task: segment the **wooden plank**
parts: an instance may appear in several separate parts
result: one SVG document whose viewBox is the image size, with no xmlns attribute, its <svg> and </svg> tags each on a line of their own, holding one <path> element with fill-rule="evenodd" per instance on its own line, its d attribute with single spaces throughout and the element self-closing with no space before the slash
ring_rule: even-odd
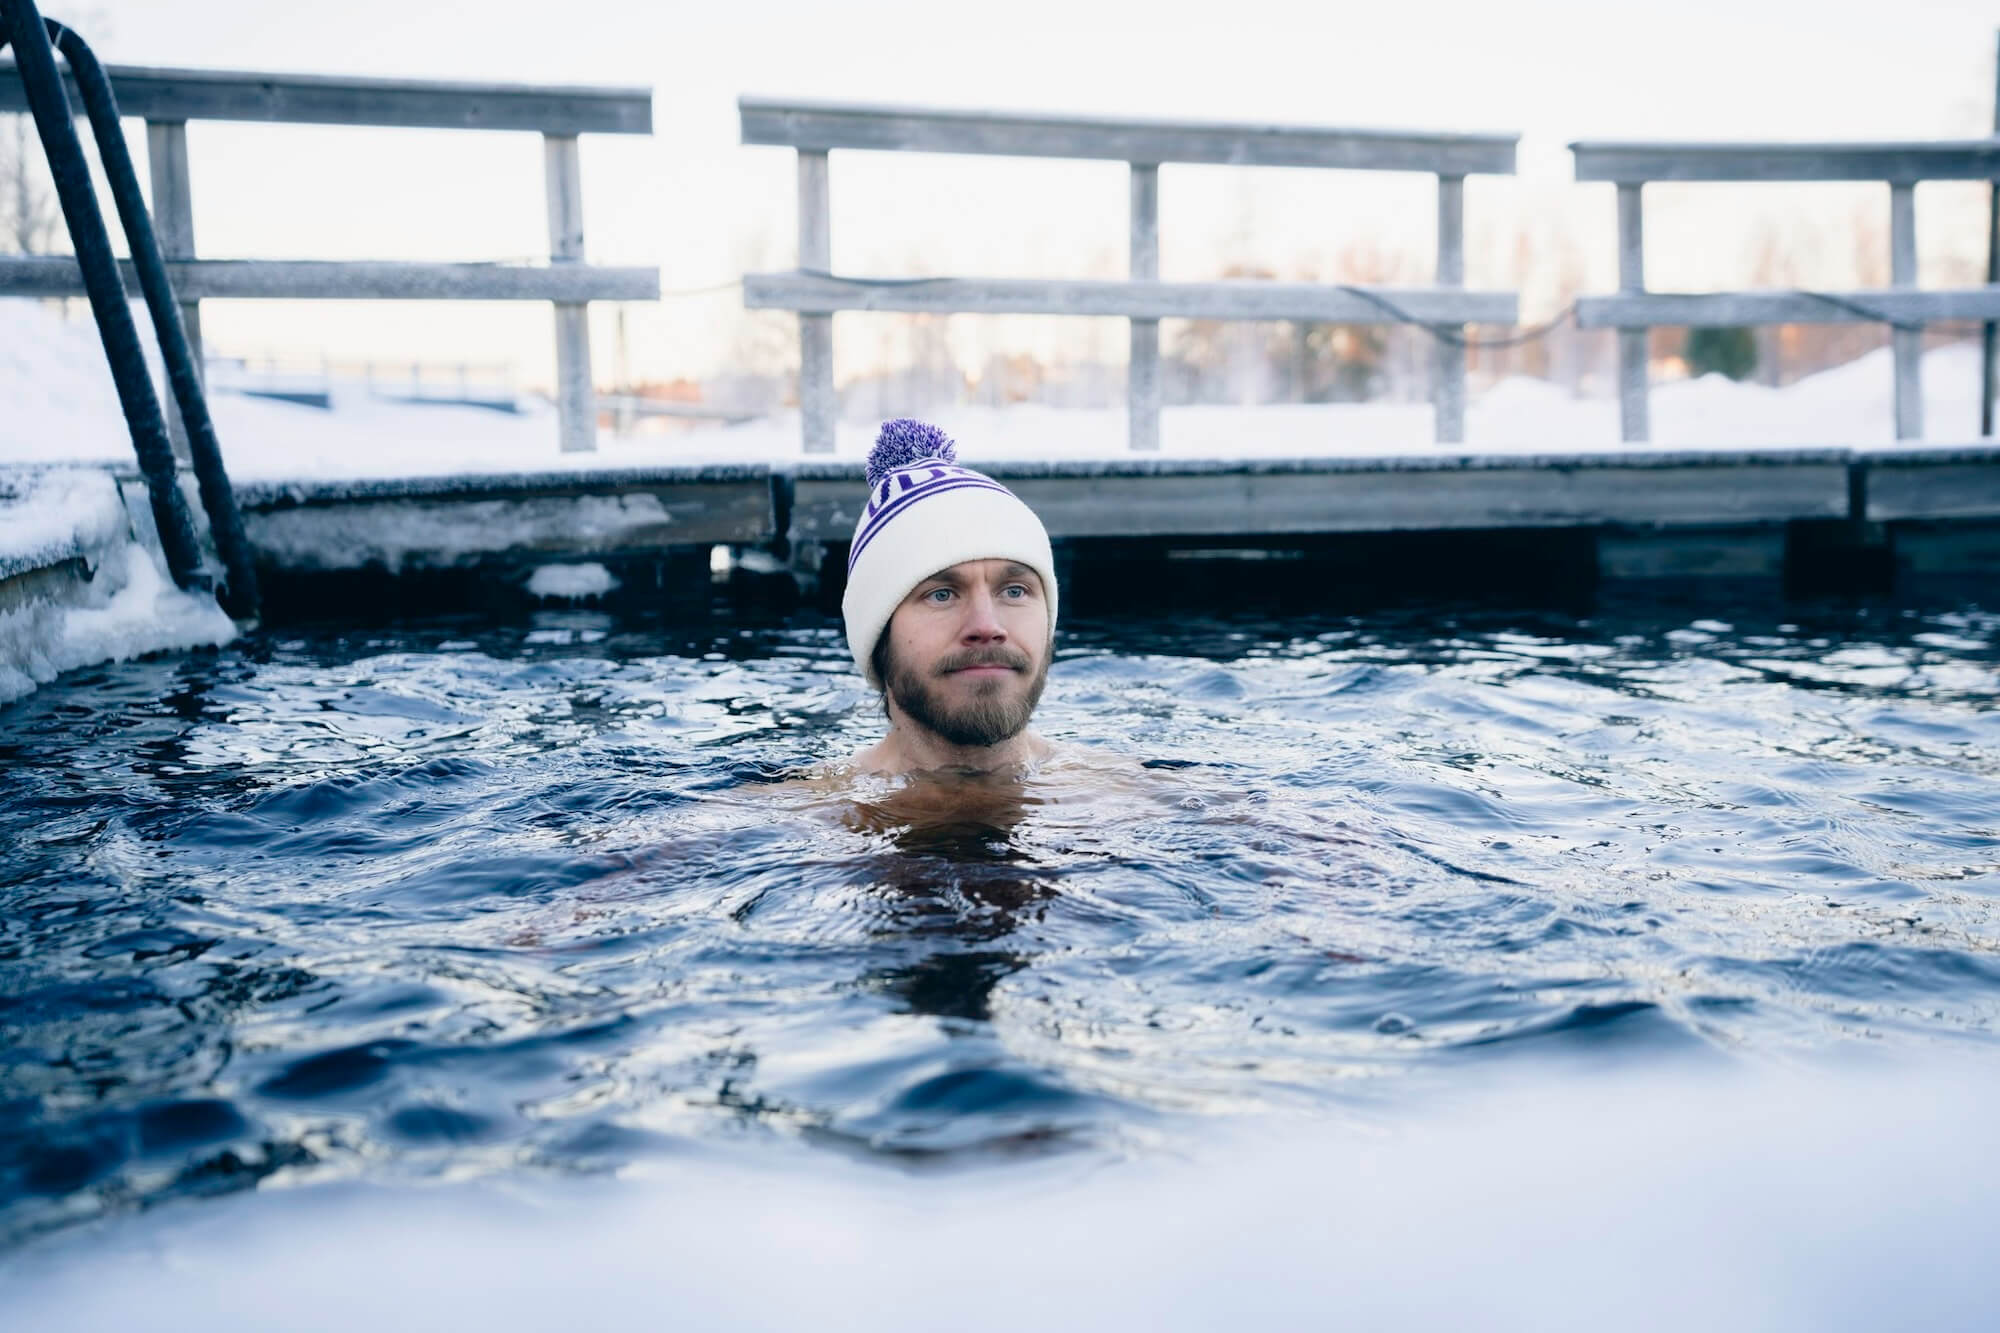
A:
<svg viewBox="0 0 2000 1333">
<path fill-rule="evenodd" d="M 1130 357 L 1128 365 L 1128 445 L 1133 451 L 1157 451 L 1160 446 L 1160 415 L 1162 408 L 1159 356 L 1159 328 L 1157 319 L 1132 319 L 1130 325 Z M 1158 234 L 1158 164 L 1133 163 L 1130 167 L 1130 256 L 1128 277 L 1134 281 L 1157 282 L 1159 277 Z"/>
<path fill-rule="evenodd" d="M 1618 338 L 1619 382 L 1621 437 L 1625 442 L 1641 442 L 1649 439 L 1649 351 L 1647 331 L 1643 328 L 1622 330 Z M 1619 184 L 1617 191 L 1620 293 L 1639 293 L 1644 291 L 1643 226 L 1642 185 Z"/>
<path fill-rule="evenodd" d="M 801 359 L 799 386 L 803 451 L 809 454 L 833 453 L 838 419 L 838 402 L 833 369 L 831 311 L 800 315 Z M 828 271 L 831 265 L 829 157 L 825 152 L 802 151 L 797 155 L 798 185 L 799 264 L 802 269 Z"/>
<path fill-rule="evenodd" d="M 194 260 L 166 264 L 178 298 L 188 302 L 212 299 L 323 299 L 568 301 L 658 299 L 658 269 L 569 264 L 558 266 L 334 261 Z M 76 262 L 67 257 L 0 255 L 0 296 L 52 297 L 84 294 Z M 136 278 L 128 264 L 121 266 L 129 293 L 140 295 Z"/>
<path fill-rule="evenodd" d="M 635 87 L 578 87 L 381 79 L 112 65 L 107 70 L 122 115 L 154 121 L 239 121 L 519 131 L 576 135 L 586 133 L 651 134 L 652 128 L 651 89 Z M 11 61 L 0 60 L 0 112 L 25 110 L 27 105 Z M 83 106 L 67 70 L 64 76 L 72 107 Z"/>
<path fill-rule="evenodd" d="M 516 499 L 526 496 L 573 497 L 713 485 L 742 488 L 769 495 L 771 467 L 765 462 L 696 463 L 583 467 L 567 464 L 550 470 L 485 473 L 457 472 L 408 476 L 297 477 L 273 480 L 246 479 L 235 484 L 239 505 L 245 512 L 382 500 L 461 500 Z M 127 482 L 127 502 L 143 504 L 145 497 L 136 467 L 120 468 L 117 475 Z M 763 536 L 774 535 L 767 518 Z"/>
<path fill-rule="evenodd" d="M 1825 293 L 1826 298 L 1800 291 L 1748 291 L 1713 293 L 1638 293 L 1578 298 L 1577 320 L 1582 327 L 1723 326 L 1770 324 L 1896 321 L 1924 322 L 1969 321 L 2000 317 L 2000 285 L 1952 290 L 1868 290 Z"/>
<path fill-rule="evenodd" d="M 169 260 L 189 260 L 196 255 L 185 122 L 154 122 L 147 123 L 148 164 L 151 190 L 150 209 L 156 237 L 162 256 Z M 198 380 L 206 381 L 199 301 L 179 302 L 181 319 Z M 165 396 L 170 437 L 177 460 L 184 466 L 192 462 L 187 432 L 176 396 L 170 391 Z"/>
<path fill-rule="evenodd" d="M 1466 350 L 1462 345 L 1440 338 L 1435 340 L 1434 437 L 1438 443 L 1460 443 L 1464 437 Z M 1438 189 L 1436 286 L 1447 289 L 1464 288 L 1464 205 L 1462 176 L 1439 176 Z M 1454 333 L 1463 333 L 1463 325 L 1450 329 Z"/>
<path fill-rule="evenodd" d="M 843 310 L 1042 314 L 1153 319 L 1166 317 L 1354 323 L 1396 323 L 1394 316 L 1362 296 L 1331 285 L 1250 280 L 1203 282 L 966 278 L 946 277 L 906 280 L 874 280 L 808 273 L 763 273 L 744 276 L 745 306 L 827 313 Z M 1368 288 L 1419 322 L 1449 325 L 1468 323 L 1512 324 L 1517 317 L 1517 300 L 1512 292 L 1455 291 L 1437 288 Z"/>
<path fill-rule="evenodd" d="M 2000 523 L 1990 522 L 1900 523 L 1891 531 L 1897 569 L 1899 576 L 2000 579 Z"/>
<path fill-rule="evenodd" d="M 1039 514 L 1052 537 L 1246 536 L 1371 531 L 1583 526 L 1610 523 L 1711 527 L 1846 516 L 1849 508 L 1846 465 L 1824 459 L 1793 463 L 1645 467 L 1524 465 L 1471 468 L 1232 472 L 1007 478 L 1009 486 Z M 845 542 L 852 533 L 866 488 L 854 481 L 801 477 L 795 482 L 792 537 Z"/>
<path fill-rule="evenodd" d="M 1575 180 L 1635 183 L 1650 181 L 1853 181 L 2000 180 L 2000 138 L 1951 141 L 1901 141 L 1826 143 L 1699 143 L 1578 141 L 1571 144 Z"/>
<path fill-rule="evenodd" d="M 1608 527 L 1600 531 L 1597 541 L 1598 578 L 1616 581 L 1721 577 L 1779 579 L 1785 574 L 1786 537 L 1783 525 L 1773 524 L 1759 527 L 1646 529 Z"/>
<path fill-rule="evenodd" d="M 457 498 L 368 499 L 245 510 L 245 530 L 262 563 L 284 570 L 445 568 L 525 552 L 582 558 L 651 552 L 674 546 L 767 541 L 772 535 L 769 484 L 749 481 Z"/>
<path fill-rule="evenodd" d="M 1866 483 L 1866 517 L 1871 520 L 2000 518 L 2000 453 L 1990 460 L 1945 462 L 1929 464 L 1896 464 L 1874 459 L 1868 465 Z"/>
<path fill-rule="evenodd" d="M 586 304 L 572 301 L 555 304 L 556 399 L 561 453 L 591 452 L 597 447 L 597 415 Z M 576 136 L 545 136 L 545 180 L 552 271 L 584 263 L 585 243 L 581 197 L 579 144 Z"/>
<path fill-rule="evenodd" d="M 1146 163 L 1199 163 L 1418 171 L 1445 174 L 1512 174 L 1517 135 L 1428 132 L 1078 116 L 744 97 L 738 101 L 743 143 L 785 146 L 821 152 L 843 149 L 1094 159 Z"/>
<path fill-rule="evenodd" d="M 1894 407 L 1896 438 L 1903 441 L 1923 438 L 1921 381 L 1922 329 L 1897 327 L 1891 333 L 1894 372 Z M 1917 259 L 1913 183 L 1897 183 L 1891 185 L 1891 280 L 1894 288 L 1907 291 L 1917 287 Z"/>
</svg>

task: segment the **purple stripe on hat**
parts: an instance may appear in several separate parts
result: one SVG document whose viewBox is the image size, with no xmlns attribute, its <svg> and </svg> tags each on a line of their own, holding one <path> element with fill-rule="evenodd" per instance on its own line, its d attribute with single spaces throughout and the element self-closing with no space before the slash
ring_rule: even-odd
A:
<svg viewBox="0 0 2000 1333">
<path fill-rule="evenodd" d="M 912 480 L 914 469 L 894 474 L 894 480 L 902 486 L 902 494 L 891 496 L 891 480 L 884 480 L 877 495 L 872 499 L 856 540 L 864 542 L 870 530 L 909 503 L 942 488 L 945 483 L 956 481 L 965 484 L 986 485 L 1003 490 L 1007 489 L 981 474 L 957 467 L 937 467 L 928 470 L 929 476 L 921 480 Z"/>
<path fill-rule="evenodd" d="M 901 469 L 883 478 L 872 493 L 867 508 L 871 518 L 892 500 L 893 484 L 899 484 L 903 492 L 908 492 L 918 485 L 911 475 L 918 469 L 913 468 Z M 932 481 L 942 480 L 949 476 L 978 476 L 969 470 L 939 463 L 926 469 Z"/>
<path fill-rule="evenodd" d="M 941 488 L 942 483 L 953 481 L 990 485 L 997 489 L 1006 490 L 982 474 L 963 468 L 941 464 L 922 469 L 902 469 L 883 479 L 870 501 L 856 538 L 857 544 L 864 543 L 873 528 L 906 504 Z M 896 485 L 901 485 L 902 495 L 894 494 Z"/>
<path fill-rule="evenodd" d="M 848 570 L 851 575 L 858 558 L 874 536 L 878 534 L 897 513 L 924 498 L 950 490 L 969 488 L 994 490 L 1011 496 L 1012 492 L 1005 487 L 976 473 L 971 473 L 958 477 L 950 477 L 925 484 L 900 496 L 869 518 L 850 548 Z"/>
</svg>

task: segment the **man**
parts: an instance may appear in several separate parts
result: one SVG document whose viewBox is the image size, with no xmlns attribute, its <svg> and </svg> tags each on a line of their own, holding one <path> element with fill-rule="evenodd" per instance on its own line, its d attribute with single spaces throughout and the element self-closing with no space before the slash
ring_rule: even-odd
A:
<svg viewBox="0 0 2000 1333">
<path fill-rule="evenodd" d="M 867 461 L 870 495 L 851 544 L 843 612 L 849 649 L 867 681 L 882 690 L 890 728 L 884 739 L 853 757 L 856 773 L 895 775 L 931 772 L 991 775 L 1015 774 L 1048 758 L 1054 747 L 1026 729 L 1046 683 L 1059 595 L 1049 540 L 1039 518 L 1004 486 L 977 472 L 955 465 L 955 446 L 936 426 L 905 419 L 885 422 Z"/>
</svg>

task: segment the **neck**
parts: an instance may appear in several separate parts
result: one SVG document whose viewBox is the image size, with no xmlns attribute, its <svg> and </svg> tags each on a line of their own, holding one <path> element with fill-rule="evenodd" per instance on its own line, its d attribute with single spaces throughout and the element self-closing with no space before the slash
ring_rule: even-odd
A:
<svg viewBox="0 0 2000 1333">
<path fill-rule="evenodd" d="M 891 717 L 891 729 L 881 742 L 857 758 L 858 766 L 877 772 L 907 773 L 929 771 L 952 771 L 983 774 L 1018 769 L 1045 756 L 1049 744 L 1027 729 L 993 746 L 959 746 L 916 724 L 894 708 Z"/>
</svg>

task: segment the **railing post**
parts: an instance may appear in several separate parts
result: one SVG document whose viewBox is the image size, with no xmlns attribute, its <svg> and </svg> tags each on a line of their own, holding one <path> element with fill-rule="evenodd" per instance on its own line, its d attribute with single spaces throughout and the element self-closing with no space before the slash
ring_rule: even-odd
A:
<svg viewBox="0 0 2000 1333">
<path fill-rule="evenodd" d="M 832 361 L 832 314 L 803 314 L 799 315 L 801 346 L 799 392 L 804 453 L 831 453 L 835 450 L 838 409 Z M 801 149 L 798 154 L 799 268 L 825 273 L 831 271 L 829 153 Z"/>
<path fill-rule="evenodd" d="M 1923 334 L 1922 328 L 1892 329 L 1895 431 L 1897 440 L 1917 440 L 1924 436 L 1920 370 Z M 1898 289 L 1914 289 L 1918 281 L 1913 182 L 1891 182 L 1891 285 Z"/>
<path fill-rule="evenodd" d="M 185 121 L 148 122 L 147 146 L 154 229 L 162 255 L 168 262 L 196 259 Z M 197 380 L 206 388 L 205 361 L 198 301 L 178 302 Z M 176 461 L 184 466 L 192 463 L 187 431 L 176 397 L 167 394 L 167 414 L 170 437 Z"/>
<path fill-rule="evenodd" d="M 1161 388 L 1159 358 L 1159 320 L 1134 318 L 1130 320 L 1130 357 L 1128 373 L 1128 432 L 1130 448 L 1136 451 L 1157 451 L 1160 447 Z M 1137 281 L 1157 281 L 1159 277 L 1158 248 L 1158 164 L 1130 163 L 1130 279 Z"/>
<path fill-rule="evenodd" d="M 555 304 L 557 403 L 562 453 L 594 451 L 597 441 L 597 415 L 591 362 L 587 304 L 560 302 Z M 585 249 L 580 180 L 580 159 L 576 135 L 545 134 L 545 166 L 551 258 L 553 263 L 582 263 Z"/>
<path fill-rule="evenodd" d="M 1465 347 L 1441 337 L 1435 339 L 1434 436 L 1437 443 L 1463 443 L 1467 360 Z M 1464 229 L 1463 176 L 1440 175 L 1438 179 L 1438 212 L 1436 286 L 1456 289 L 1464 287 Z M 1463 333 L 1464 325 L 1436 330 L 1442 333 Z"/>
<path fill-rule="evenodd" d="M 1622 440 L 1641 443 L 1649 438 L 1648 367 L 1649 328 L 1620 329 L 1618 334 L 1619 390 Z M 1619 289 L 1622 294 L 1644 292 L 1642 204 L 1642 182 L 1621 182 L 1617 184 L 1619 257 Z"/>
</svg>

